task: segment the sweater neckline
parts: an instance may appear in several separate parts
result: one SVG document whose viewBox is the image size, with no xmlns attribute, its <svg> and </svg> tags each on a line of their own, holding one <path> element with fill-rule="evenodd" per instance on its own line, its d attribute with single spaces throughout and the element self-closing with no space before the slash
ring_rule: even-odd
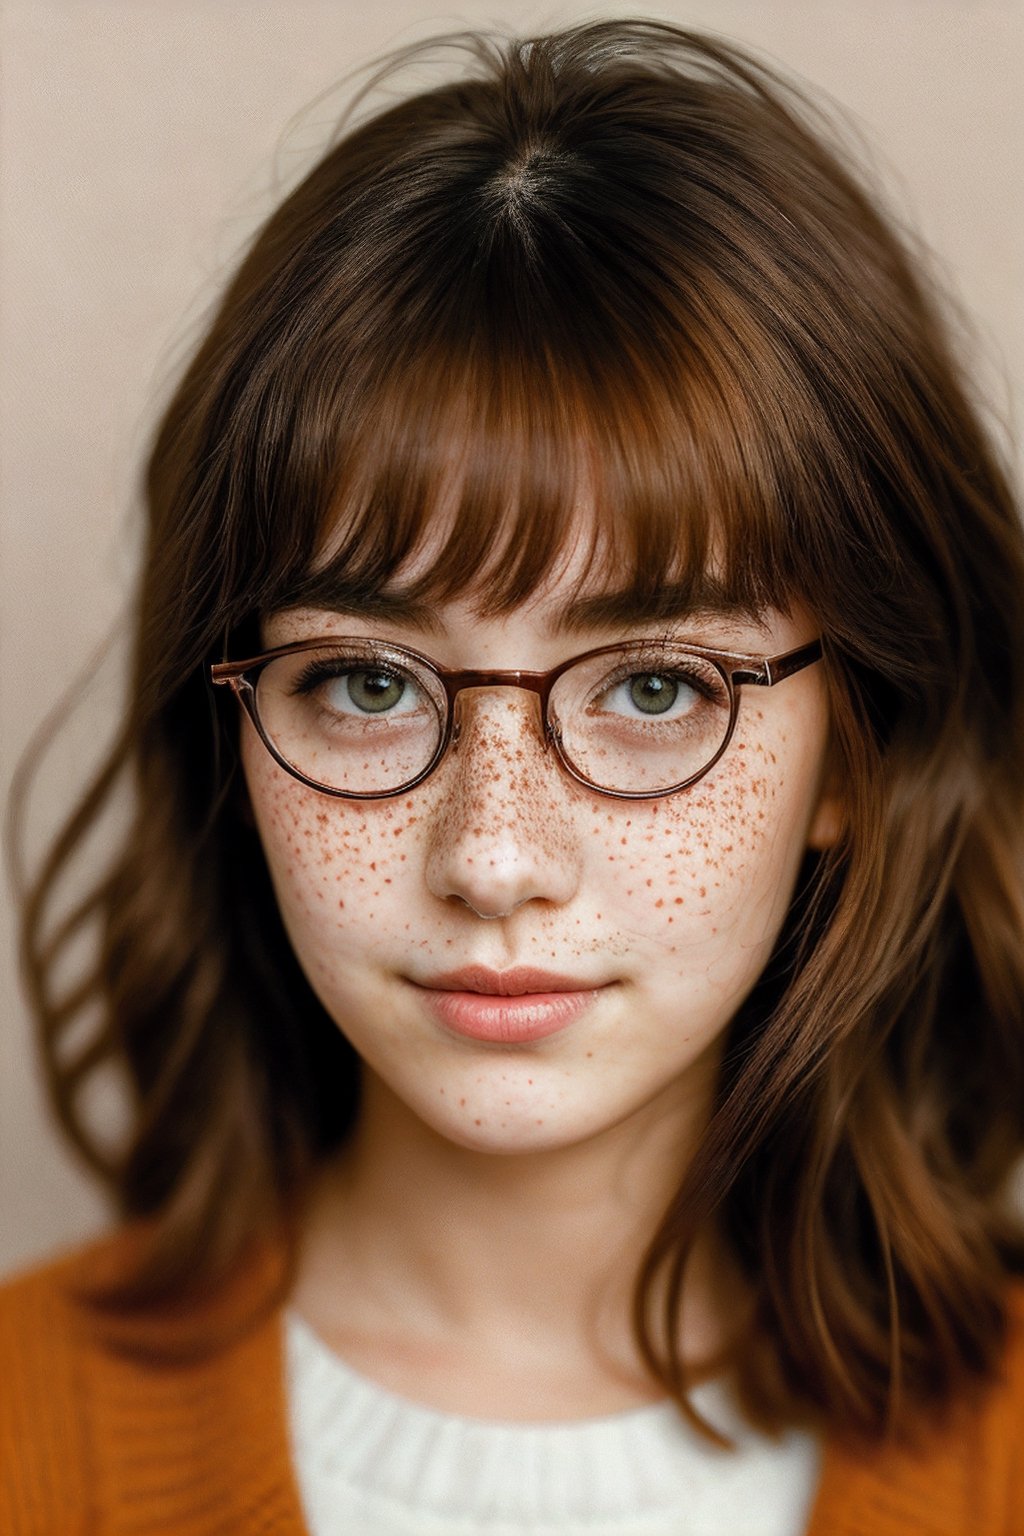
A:
<svg viewBox="0 0 1024 1536">
<path fill-rule="evenodd" d="M 805 1530 L 820 1475 L 820 1446 L 812 1435 L 793 1430 L 773 1441 L 745 1422 L 725 1381 L 706 1381 L 693 1394 L 697 1409 L 736 1444 L 735 1452 L 717 1448 L 692 1426 L 669 1399 L 605 1415 L 570 1421 L 516 1422 L 458 1415 L 406 1399 L 348 1365 L 295 1309 L 287 1306 L 282 1317 L 283 1348 L 296 1464 L 315 1528 L 330 1529 L 331 1512 L 353 1500 L 390 1530 L 396 1514 L 403 1528 L 442 1529 L 454 1536 L 483 1530 L 556 1532 L 663 1531 L 686 1510 L 689 1530 L 720 1530 L 722 1510 L 771 1510 L 781 1531 Z"/>
</svg>

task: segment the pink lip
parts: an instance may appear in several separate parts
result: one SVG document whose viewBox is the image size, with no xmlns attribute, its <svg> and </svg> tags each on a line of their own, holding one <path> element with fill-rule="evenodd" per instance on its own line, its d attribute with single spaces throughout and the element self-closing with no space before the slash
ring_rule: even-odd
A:
<svg viewBox="0 0 1024 1536">
<path fill-rule="evenodd" d="M 499 972 L 480 965 L 473 965 L 443 973 L 417 984 L 427 988 L 442 991 L 474 992 L 491 996 L 517 996 L 527 994 L 575 992 L 591 990 L 602 984 L 596 982 L 526 966 Z"/>
<path fill-rule="evenodd" d="M 441 975 L 419 984 L 428 1007 L 444 1026 L 465 1038 L 508 1044 L 527 1043 L 545 1038 L 566 1027 L 590 1005 L 603 986 L 524 966 L 500 973 L 477 965 Z"/>
</svg>

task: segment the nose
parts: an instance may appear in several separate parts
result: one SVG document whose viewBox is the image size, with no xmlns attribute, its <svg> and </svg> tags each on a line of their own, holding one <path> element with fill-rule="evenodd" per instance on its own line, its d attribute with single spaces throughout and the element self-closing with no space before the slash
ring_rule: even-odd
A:
<svg viewBox="0 0 1024 1536">
<path fill-rule="evenodd" d="M 551 753 L 544 751 L 536 698 L 504 688 L 467 691 L 459 696 L 459 738 L 438 774 L 441 799 L 431 830 L 426 873 L 428 888 L 438 897 L 458 900 L 482 918 L 506 917 L 531 900 L 559 906 L 569 901 L 578 887 L 582 847 L 573 829 L 573 787 Z"/>
</svg>

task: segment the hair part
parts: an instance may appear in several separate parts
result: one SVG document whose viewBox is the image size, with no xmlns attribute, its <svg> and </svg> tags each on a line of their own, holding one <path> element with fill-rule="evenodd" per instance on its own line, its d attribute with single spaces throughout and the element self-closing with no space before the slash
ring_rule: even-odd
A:
<svg viewBox="0 0 1024 1536">
<path fill-rule="evenodd" d="M 1024 753 L 1024 551 L 1011 498 L 906 252 L 826 138 L 808 101 L 737 48 L 664 23 L 601 22 L 526 41 L 464 40 L 464 74 L 376 114 L 334 145 L 258 234 L 158 429 L 147 472 L 148 529 L 128 723 L 108 763 L 39 873 L 25 908 L 25 963 L 59 1116 L 129 1214 L 152 1224 L 148 1262 L 111 1294 L 120 1308 L 178 1295 L 228 1266 L 253 1232 L 297 1210 L 311 1170 L 347 1134 L 358 1104 L 358 1062 L 303 977 L 283 931 L 255 833 L 238 809 L 234 720 L 213 727 L 203 667 L 228 644 L 247 651 L 262 615 L 338 598 L 367 603 L 401 583 L 424 602 L 467 593 L 498 613 L 533 594 L 582 529 L 592 541 L 585 579 L 602 574 L 641 612 L 709 590 L 746 610 L 809 606 L 823 634 L 847 827 L 836 849 L 810 860 L 772 964 L 733 1024 L 712 1123 L 639 1272 L 634 1322 L 648 1368 L 691 1414 L 676 1328 L 688 1255 L 697 1236 L 715 1226 L 740 1266 L 752 1303 L 727 1354 L 756 1422 L 818 1421 L 849 1435 L 908 1433 L 994 1369 L 1004 1325 L 1003 1286 L 1024 1252 L 1004 1191 L 1020 1151 L 1024 1088 L 1024 910 L 1020 762 Z M 93 891 L 48 931 L 63 873 L 113 785 L 129 774 L 138 806 L 133 831 Z M 76 1102 L 80 1082 L 109 1059 L 128 1065 L 138 1113 L 125 1154 L 104 1163 Z M 52 989 L 62 950 L 90 922 L 98 927 L 95 966 L 65 997 Z M 77 1064 L 62 1060 L 60 1041 L 97 999 L 103 1016 Z"/>
</svg>

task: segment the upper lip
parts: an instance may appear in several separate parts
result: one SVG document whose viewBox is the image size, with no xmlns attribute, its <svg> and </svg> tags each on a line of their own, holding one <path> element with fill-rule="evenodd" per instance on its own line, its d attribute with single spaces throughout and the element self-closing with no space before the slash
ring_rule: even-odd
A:
<svg viewBox="0 0 1024 1536">
<path fill-rule="evenodd" d="M 471 992 L 494 996 L 502 996 L 592 990 L 603 984 L 527 966 L 517 967 L 499 972 L 480 965 L 472 965 L 437 975 L 419 983 L 427 989 Z"/>
</svg>

